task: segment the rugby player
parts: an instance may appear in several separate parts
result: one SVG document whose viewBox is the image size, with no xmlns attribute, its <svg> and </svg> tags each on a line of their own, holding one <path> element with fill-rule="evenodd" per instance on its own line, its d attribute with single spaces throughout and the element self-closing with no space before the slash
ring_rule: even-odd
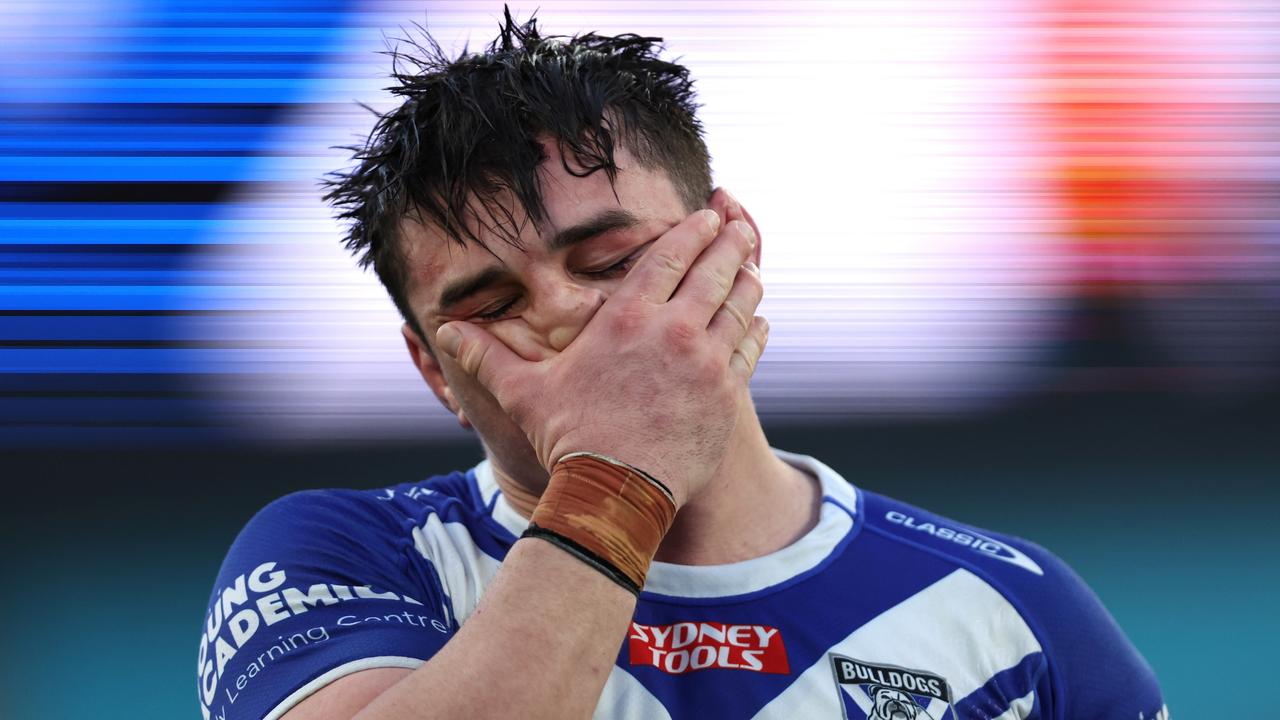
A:
<svg viewBox="0 0 1280 720">
<path fill-rule="evenodd" d="M 509 16 L 487 50 L 449 59 L 433 42 L 399 57 L 398 107 L 380 118 L 352 168 L 334 175 L 328 197 L 350 223 L 349 246 L 373 267 L 402 314 L 408 355 L 440 402 L 479 435 L 487 459 L 475 468 L 380 490 L 316 490 L 286 496 L 260 511 L 236 539 L 215 585 L 201 639 L 197 678 L 203 717 L 304 720 L 444 718 L 1031 718 L 1145 720 L 1168 717 L 1153 673 L 1091 591 L 1057 558 L 1030 542 L 971 527 L 854 487 L 818 460 L 769 447 L 747 385 L 767 341 L 768 325 L 759 315 L 761 233 L 745 206 L 725 189 L 714 189 L 687 69 L 660 58 L 658 40 L 630 35 L 551 38 Z"/>
</svg>

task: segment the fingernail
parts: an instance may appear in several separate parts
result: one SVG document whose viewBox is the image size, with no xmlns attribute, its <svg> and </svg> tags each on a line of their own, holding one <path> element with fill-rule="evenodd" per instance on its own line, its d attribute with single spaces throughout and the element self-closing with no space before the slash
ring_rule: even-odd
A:
<svg viewBox="0 0 1280 720">
<path fill-rule="evenodd" d="M 748 261 L 742 265 L 743 267 L 753 274 L 759 274 L 759 268 L 753 261 Z"/>
<path fill-rule="evenodd" d="M 740 230 L 748 240 L 749 246 L 754 247 L 757 240 L 755 232 L 751 225 L 743 221 L 739 220 L 735 221 L 738 225 Z"/>
<path fill-rule="evenodd" d="M 436 339 L 438 347 L 444 352 L 451 357 L 456 357 L 457 352 L 462 340 L 461 333 L 455 328 L 450 325 L 445 325 L 438 330 L 436 334 Z"/>
<path fill-rule="evenodd" d="M 701 211 L 712 232 L 714 232 L 718 230 L 721 224 L 719 214 L 713 210 L 709 209 L 705 209 Z"/>
</svg>

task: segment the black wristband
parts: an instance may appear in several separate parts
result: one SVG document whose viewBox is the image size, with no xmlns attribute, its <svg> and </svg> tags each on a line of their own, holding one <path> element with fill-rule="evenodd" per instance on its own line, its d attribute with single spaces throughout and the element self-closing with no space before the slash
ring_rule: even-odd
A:
<svg viewBox="0 0 1280 720">
<path fill-rule="evenodd" d="M 641 594 L 641 588 L 625 574 L 611 563 L 572 539 L 548 529 L 530 523 L 526 531 L 521 535 L 521 539 L 528 538 L 536 538 L 544 540 L 564 550 L 598 571 L 637 597 Z"/>
</svg>

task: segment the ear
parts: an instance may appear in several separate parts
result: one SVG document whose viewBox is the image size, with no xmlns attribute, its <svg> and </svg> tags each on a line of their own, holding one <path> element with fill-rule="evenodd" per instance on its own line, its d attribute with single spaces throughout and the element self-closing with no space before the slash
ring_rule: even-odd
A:
<svg viewBox="0 0 1280 720">
<path fill-rule="evenodd" d="M 741 219 L 748 223 L 756 233 L 757 241 L 751 259 L 757 266 L 761 267 L 761 250 L 763 243 L 763 238 L 759 228 L 751 215 L 738 199 L 722 187 L 717 187 L 707 201 L 706 207 L 716 211 L 720 216 L 722 224 L 735 219 Z"/>
<path fill-rule="evenodd" d="M 435 354 L 406 322 L 402 327 L 402 334 L 412 361 L 426 383 L 441 403 L 452 413 L 456 415 L 460 425 L 464 428 L 470 429 L 472 425 L 466 417 L 465 413 L 451 389 Z"/>
</svg>

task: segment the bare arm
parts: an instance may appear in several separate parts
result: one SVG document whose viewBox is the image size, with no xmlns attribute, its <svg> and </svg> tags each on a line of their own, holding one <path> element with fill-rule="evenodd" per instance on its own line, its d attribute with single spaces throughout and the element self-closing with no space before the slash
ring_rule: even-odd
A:
<svg viewBox="0 0 1280 720">
<path fill-rule="evenodd" d="M 328 720 L 332 718 L 352 718 L 377 697 L 410 674 L 412 670 L 401 668 L 378 668 L 356 672 L 333 681 L 295 706 L 283 716 L 281 720 Z"/>
<path fill-rule="evenodd" d="M 299 704 L 285 716 L 286 720 L 317 720 L 351 716 L 357 699 L 367 702 L 377 691 L 376 699 L 356 715 L 357 720 L 396 720 L 413 718 L 508 717 L 582 718 L 591 716 L 620 648 L 635 605 L 635 597 L 592 568 L 550 544 L 536 540 L 522 540 L 514 546 L 474 614 L 441 652 L 415 671 L 365 671 L 352 676 L 340 688 L 337 682 Z"/>
</svg>

